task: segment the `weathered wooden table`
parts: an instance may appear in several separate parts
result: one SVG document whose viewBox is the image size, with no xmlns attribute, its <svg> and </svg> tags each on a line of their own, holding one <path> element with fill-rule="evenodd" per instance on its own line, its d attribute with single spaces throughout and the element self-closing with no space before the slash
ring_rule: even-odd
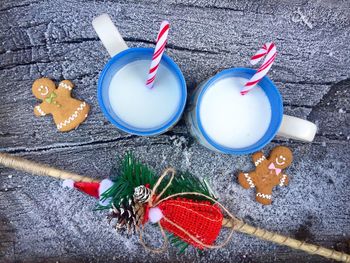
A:
<svg viewBox="0 0 350 263">
<path fill-rule="evenodd" d="M 350 112 L 350 3 L 346 1 L 316 1 L 312 4 L 305 1 L 218 1 L 214 0 L 124 1 L 89 1 L 69 0 L 27 1 L 3 0 L 0 4 L 0 75 L 1 79 L 0 100 L 0 150 L 93 177 L 102 178 L 107 176 L 115 158 L 131 150 L 142 160 L 158 171 L 170 165 L 183 170 L 189 170 L 199 177 L 207 177 L 220 199 L 231 211 L 251 224 L 314 243 L 349 252 L 350 228 L 350 176 L 349 172 Z M 189 134 L 183 120 L 172 130 L 161 136 L 144 138 L 121 133 L 104 118 L 97 104 L 96 93 L 98 74 L 109 58 L 92 28 L 91 19 L 105 11 L 110 14 L 130 47 L 153 47 L 160 20 L 169 19 L 171 28 L 167 52 L 179 65 L 185 75 L 189 91 L 193 90 L 197 84 L 221 70 L 229 67 L 248 66 L 249 58 L 263 42 L 274 40 L 278 48 L 278 57 L 269 76 L 278 85 L 283 96 L 286 113 L 305 118 L 317 123 L 319 130 L 314 143 L 276 140 L 267 147 L 266 151 L 276 144 L 288 145 L 294 151 L 295 161 L 288 171 L 291 176 L 291 186 L 274 190 L 274 204 L 265 208 L 255 202 L 253 192 L 244 190 L 237 184 L 235 175 L 238 170 L 248 170 L 254 167 L 249 156 L 228 156 L 209 151 L 197 144 Z M 24 173 L 0 168 L 0 262 L 7 262 L 132 262 L 194 261 L 207 262 L 328 262 L 325 259 L 271 244 L 242 234 L 235 234 L 233 239 L 224 249 L 207 251 L 199 255 L 193 248 L 178 256 L 175 248 L 161 255 L 147 254 L 138 242 L 138 238 L 118 235 L 108 226 L 103 213 L 92 211 L 95 201 L 79 192 L 62 189 L 58 181 L 48 178 L 34 177 Z M 74 95 L 89 102 L 92 106 L 91 114 L 85 123 L 76 130 L 68 133 L 57 133 L 50 117 L 36 118 L 33 114 L 33 107 L 38 103 L 31 93 L 31 82 L 42 76 L 47 76 L 55 80 L 70 79 L 76 84 Z M 154 240 L 160 239 L 158 234 L 150 232 Z"/>
</svg>

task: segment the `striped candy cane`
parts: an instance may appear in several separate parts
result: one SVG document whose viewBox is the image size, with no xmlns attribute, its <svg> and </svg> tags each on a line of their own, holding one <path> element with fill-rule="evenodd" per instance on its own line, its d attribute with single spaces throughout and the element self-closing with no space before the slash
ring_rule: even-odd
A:
<svg viewBox="0 0 350 263">
<path fill-rule="evenodd" d="M 270 69 L 273 63 L 277 53 L 276 51 L 276 47 L 274 43 L 267 43 L 263 45 L 263 46 L 255 55 L 251 57 L 251 59 L 250 63 L 253 65 L 257 64 L 261 59 L 265 56 L 264 62 L 253 76 L 245 85 L 241 92 L 241 95 L 244 95 L 248 93 L 267 73 Z"/>
<path fill-rule="evenodd" d="M 161 24 L 159 32 L 157 37 L 155 50 L 153 55 L 151 64 L 146 84 L 146 87 L 151 88 L 149 89 L 153 88 L 154 83 L 156 75 L 162 56 L 164 52 L 166 43 L 167 43 L 167 38 L 169 30 L 169 22 L 164 20 Z"/>
</svg>

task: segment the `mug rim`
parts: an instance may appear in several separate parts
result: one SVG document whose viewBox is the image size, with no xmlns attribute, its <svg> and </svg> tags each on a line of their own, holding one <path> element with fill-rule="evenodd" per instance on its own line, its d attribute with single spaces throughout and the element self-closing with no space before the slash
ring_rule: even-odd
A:
<svg viewBox="0 0 350 263">
<path fill-rule="evenodd" d="M 179 106 L 174 116 L 159 127 L 155 129 L 143 130 L 139 130 L 131 127 L 127 127 L 111 116 L 109 112 L 106 107 L 102 97 L 103 83 L 107 74 L 109 70 L 115 62 L 124 57 L 134 53 L 148 53 L 153 55 L 154 49 L 152 48 L 142 48 L 136 47 L 126 49 L 112 57 L 106 64 L 103 69 L 99 77 L 98 82 L 97 94 L 98 100 L 99 105 L 103 113 L 108 120 L 119 129 L 127 133 L 142 136 L 152 136 L 161 134 L 167 131 L 177 123 L 181 117 L 184 111 L 186 103 L 187 97 L 187 89 L 185 80 L 181 70 L 175 62 L 167 55 L 164 52 L 160 61 L 164 60 L 169 69 L 175 76 L 179 80 L 181 93 Z"/>
<path fill-rule="evenodd" d="M 256 72 L 256 70 L 247 68 L 230 68 L 221 71 L 212 77 L 204 83 L 202 87 L 196 100 L 196 107 L 195 112 L 199 130 L 209 144 L 217 150 L 223 153 L 227 154 L 231 154 L 240 155 L 253 153 L 261 149 L 269 143 L 274 138 L 277 133 L 282 122 L 283 114 L 283 105 L 282 98 L 278 89 L 276 86 L 266 75 L 260 80 L 259 85 L 267 96 L 271 106 L 271 120 L 268 129 L 262 137 L 255 143 L 249 146 L 241 148 L 234 148 L 226 147 L 216 142 L 212 139 L 208 135 L 203 127 L 202 122 L 200 116 L 200 108 L 202 101 L 203 96 L 205 93 L 212 85 L 215 82 L 226 75 L 239 74 L 243 74 L 253 76 Z M 266 91 L 269 86 L 273 88 L 267 91 L 272 93 L 272 95 L 276 97 L 277 101 L 272 102 L 269 95 Z M 274 107 L 277 111 L 272 110 L 272 104 Z M 271 132 L 271 126 L 273 129 Z"/>
</svg>

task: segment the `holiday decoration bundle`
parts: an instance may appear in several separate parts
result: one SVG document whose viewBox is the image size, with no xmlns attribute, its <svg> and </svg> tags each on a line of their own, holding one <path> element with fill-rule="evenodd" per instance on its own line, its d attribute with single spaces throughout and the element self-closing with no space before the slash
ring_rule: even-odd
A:
<svg viewBox="0 0 350 263">
<path fill-rule="evenodd" d="M 135 233 L 139 235 L 141 244 L 147 249 L 157 253 L 165 250 L 169 242 L 178 247 L 182 251 L 191 245 L 199 249 L 209 249 L 223 247 L 230 239 L 234 231 L 246 233 L 279 244 L 284 245 L 310 253 L 345 262 L 350 262 L 350 255 L 333 250 L 303 242 L 249 225 L 237 218 L 220 203 L 212 193 L 208 184 L 187 172 L 176 173 L 173 168 L 167 168 L 159 178 L 148 166 L 141 163 L 130 154 L 126 155 L 117 168 L 112 170 L 111 180 L 107 179 L 101 181 L 64 171 L 0 152 L 0 165 L 28 172 L 36 175 L 49 176 L 60 179 L 64 179 L 63 185 L 78 189 L 100 200 L 96 210 L 109 210 L 108 218 L 111 224 L 118 230 L 125 230 L 128 234 Z M 157 224 L 164 239 L 163 247 L 153 248 L 143 240 L 144 229 L 151 224 Z M 230 229 L 230 233 L 220 245 L 215 243 L 223 227 Z"/>
</svg>

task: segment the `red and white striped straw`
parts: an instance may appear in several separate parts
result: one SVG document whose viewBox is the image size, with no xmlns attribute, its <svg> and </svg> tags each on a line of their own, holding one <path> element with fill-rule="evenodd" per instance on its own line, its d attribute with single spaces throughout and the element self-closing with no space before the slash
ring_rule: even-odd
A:
<svg viewBox="0 0 350 263">
<path fill-rule="evenodd" d="M 151 64 L 146 84 L 146 87 L 151 88 L 149 89 L 153 88 L 154 83 L 159 65 L 163 54 L 165 49 L 165 46 L 167 42 L 167 38 L 169 30 L 169 22 L 164 20 L 161 24 L 159 32 L 157 37 L 155 50 L 153 55 Z"/>
<path fill-rule="evenodd" d="M 255 55 L 251 57 L 250 63 L 253 65 L 257 64 L 261 59 L 265 56 L 264 62 L 253 76 L 245 85 L 243 89 L 241 91 L 241 95 L 243 95 L 247 94 L 250 90 L 254 88 L 257 83 L 267 74 L 271 67 L 275 59 L 277 53 L 275 44 L 273 43 L 267 43 L 263 45 L 263 46 Z"/>
</svg>

